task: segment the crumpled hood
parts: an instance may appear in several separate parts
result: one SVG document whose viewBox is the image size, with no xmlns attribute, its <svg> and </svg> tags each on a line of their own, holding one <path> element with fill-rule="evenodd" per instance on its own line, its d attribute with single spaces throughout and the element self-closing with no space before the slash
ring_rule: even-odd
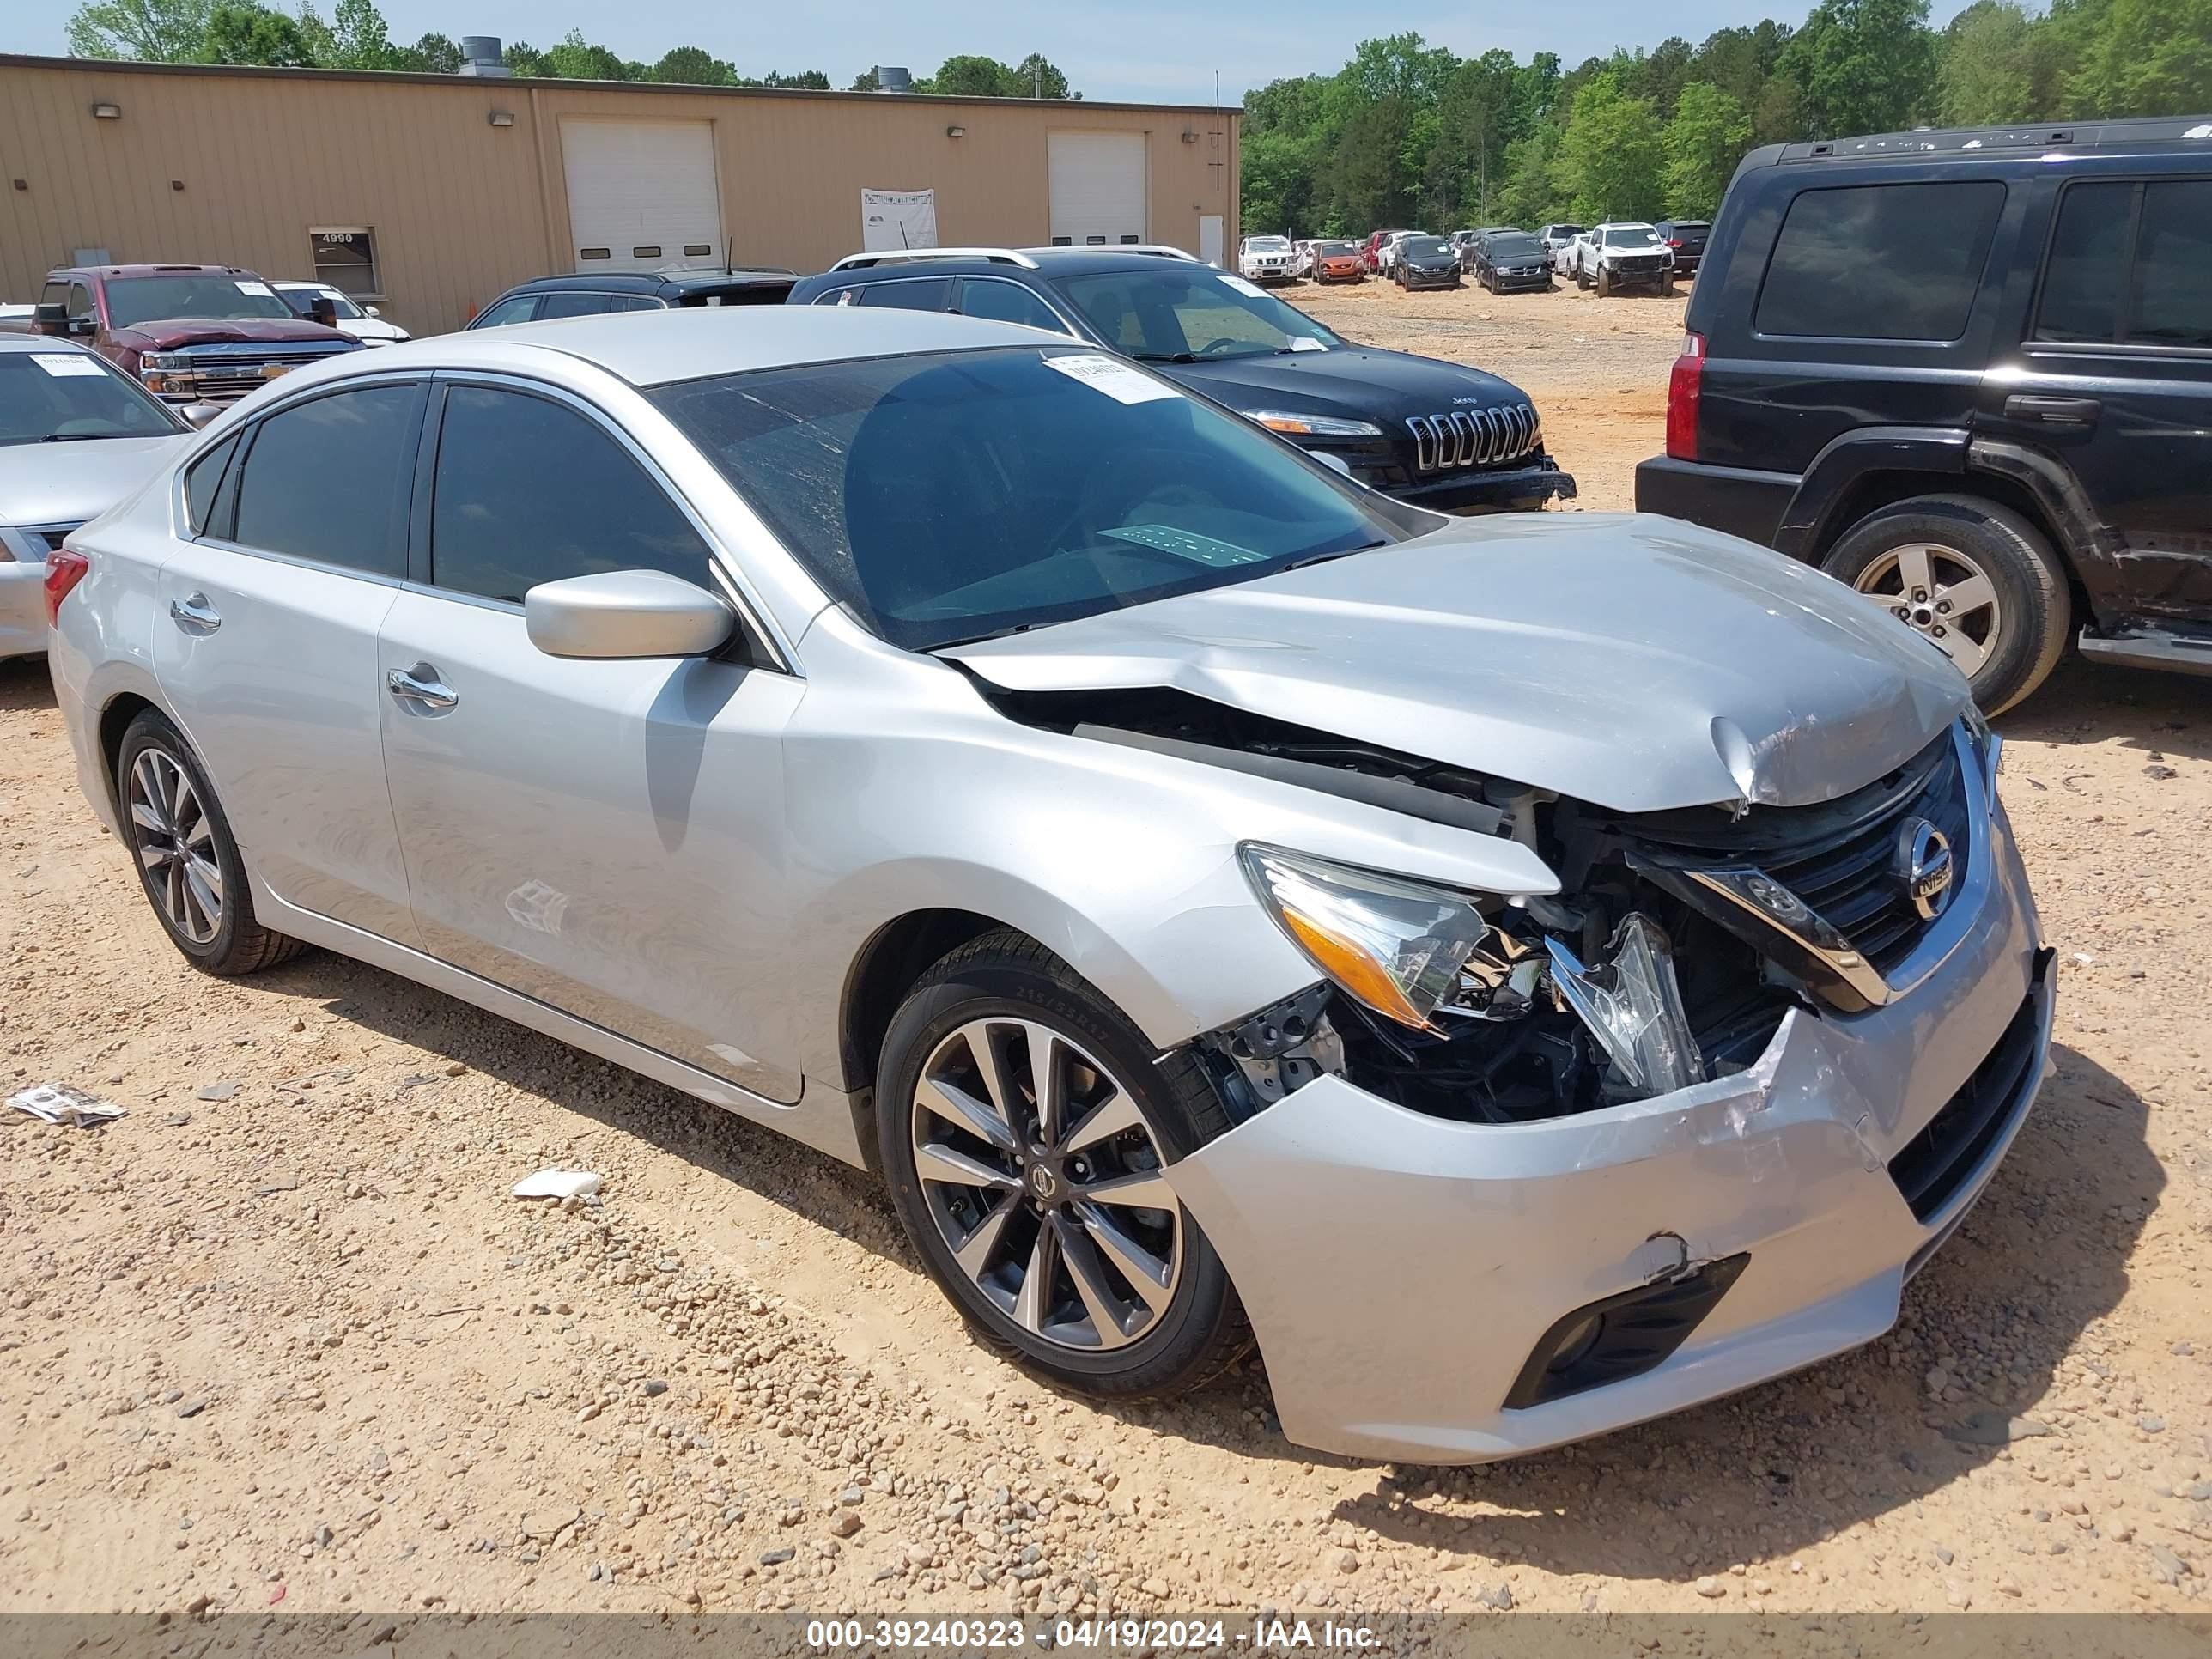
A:
<svg viewBox="0 0 2212 1659">
<path fill-rule="evenodd" d="M 1389 424 L 1414 416 L 1528 402 L 1527 395 L 1500 377 L 1453 363 L 1368 347 L 1350 346 L 1316 351 L 1291 351 L 1195 363 L 1163 363 L 1150 365 L 1168 377 L 1239 410 L 1269 409 L 1339 415 Z"/>
<path fill-rule="evenodd" d="M 191 434 L 182 432 L 174 434 L 0 446 L 0 524 L 16 526 L 67 524 L 89 520 L 118 503 L 154 472 L 172 448 Z"/>
<path fill-rule="evenodd" d="M 1920 750 L 1969 706 L 1966 680 L 1934 647 L 1830 577 L 1741 539 L 1655 515 L 1522 514 L 1455 523 L 1408 543 L 1268 577 L 945 651 L 991 684 L 1013 691 L 1170 687 L 1229 706 L 1631 812 L 1744 801 L 1794 806 L 1828 800 L 1863 786 Z"/>
<path fill-rule="evenodd" d="M 246 319 L 183 319 L 151 321 L 114 330 L 112 337 L 117 344 L 143 351 L 174 349 L 191 345 L 215 343 L 356 343 L 337 331 L 304 319 L 250 318 Z"/>
</svg>

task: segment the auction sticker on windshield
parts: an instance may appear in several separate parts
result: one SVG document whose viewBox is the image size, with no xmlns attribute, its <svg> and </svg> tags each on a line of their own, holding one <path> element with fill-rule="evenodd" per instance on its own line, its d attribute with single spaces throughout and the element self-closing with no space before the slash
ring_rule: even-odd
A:
<svg viewBox="0 0 2212 1659">
<path fill-rule="evenodd" d="M 1223 283 L 1236 291 L 1255 297 L 1265 297 L 1265 291 L 1257 285 L 1238 276 L 1224 274 L 1220 279 Z"/>
<path fill-rule="evenodd" d="M 234 286 L 243 295 L 262 297 L 273 297 L 271 289 L 265 284 L 257 281 L 236 280 Z"/>
<path fill-rule="evenodd" d="M 59 378 L 102 376 L 106 372 L 94 359 L 74 353 L 33 353 L 33 360 L 49 375 Z"/>
<path fill-rule="evenodd" d="M 1110 357 L 1096 354 L 1076 354 L 1044 357 L 1045 363 L 1056 371 L 1107 394 L 1126 405 L 1176 398 L 1178 394 L 1171 388 Z"/>
</svg>

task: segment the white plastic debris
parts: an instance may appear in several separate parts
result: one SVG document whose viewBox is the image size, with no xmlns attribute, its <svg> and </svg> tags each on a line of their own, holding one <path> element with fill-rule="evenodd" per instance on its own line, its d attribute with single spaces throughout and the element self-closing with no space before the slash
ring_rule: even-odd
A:
<svg viewBox="0 0 2212 1659">
<path fill-rule="evenodd" d="M 549 1168 L 537 1172 L 519 1182 L 511 1191 L 514 1197 L 527 1199 L 564 1199 L 585 1196 L 599 1191 L 602 1178 L 598 1173 Z"/>
<path fill-rule="evenodd" d="M 9 1104 L 50 1123 L 74 1127 L 89 1127 L 126 1115 L 125 1109 L 58 1081 L 48 1081 L 24 1089 L 9 1097 Z"/>
</svg>

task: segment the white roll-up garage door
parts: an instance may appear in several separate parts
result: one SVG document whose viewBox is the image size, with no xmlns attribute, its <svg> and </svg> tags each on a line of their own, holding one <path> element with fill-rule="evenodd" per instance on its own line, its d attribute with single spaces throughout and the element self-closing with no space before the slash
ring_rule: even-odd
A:
<svg viewBox="0 0 2212 1659">
<path fill-rule="evenodd" d="M 576 271 L 652 271 L 671 265 L 718 266 L 724 255 L 712 125 L 704 121 L 634 121 L 571 119 L 560 124 L 574 264 Z"/>
<path fill-rule="evenodd" d="M 1145 241 L 1147 225 L 1146 135 L 1140 133 L 1101 131 L 1057 131 L 1048 134 L 1048 179 L 1051 232 L 1054 243 L 1079 246 Z"/>
</svg>

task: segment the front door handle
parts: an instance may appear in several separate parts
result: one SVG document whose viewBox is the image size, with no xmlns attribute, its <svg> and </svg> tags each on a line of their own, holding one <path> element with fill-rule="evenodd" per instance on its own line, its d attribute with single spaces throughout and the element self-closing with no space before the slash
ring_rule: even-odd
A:
<svg viewBox="0 0 2212 1659">
<path fill-rule="evenodd" d="M 169 610 L 173 619 L 190 632 L 211 633 L 220 627 L 222 620 L 220 614 L 210 604 L 204 592 L 194 592 L 187 598 L 173 600 Z"/>
<path fill-rule="evenodd" d="M 427 710 L 445 711 L 458 705 L 458 694 L 441 682 L 435 669 L 427 663 L 419 662 L 410 670 L 392 670 L 387 673 L 387 687 L 393 696 L 402 702 L 413 703 Z"/>
<path fill-rule="evenodd" d="M 2100 401 L 2092 398 L 2017 394 L 2007 397 L 2003 410 L 2008 418 L 2051 426 L 2085 428 L 2094 425 L 2101 412 Z"/>
</svg>

